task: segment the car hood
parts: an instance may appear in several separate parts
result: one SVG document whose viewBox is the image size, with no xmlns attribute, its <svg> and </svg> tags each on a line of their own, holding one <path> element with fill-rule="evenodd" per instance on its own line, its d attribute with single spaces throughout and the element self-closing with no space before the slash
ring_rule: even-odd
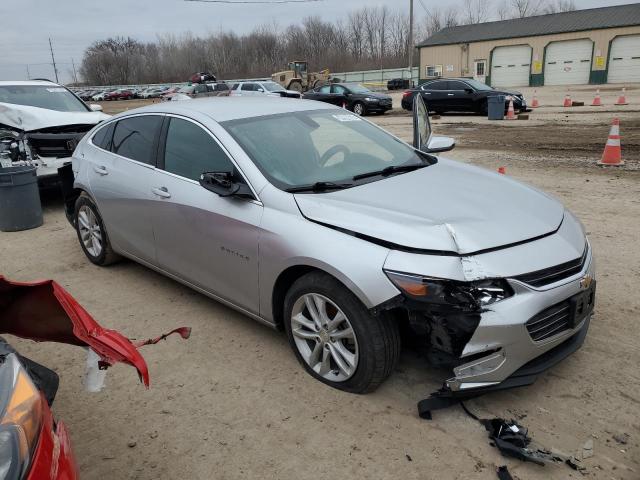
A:
<svg viewBox="0 0 640 480">
<path fill-rule="evenodd" d="M 522 96 L 522 93 L 517 91 L 507 90 L 494 90 L 494 93 L 502 94 L 507 95 L 518 96 Z"/>
<path fill-rule="evenodd" d="M 100 112 L 89 111 L 85 112 L 64 112 L 36 107 L 27 106 L 4 103 L 0 102 L 0 124 L 1 124 L 28 132 L 30 131 L 59 126 L 83 124 L 90 125 L 95 125 L 111 116 Z"/>
<path fill-rule="evenodd" d="M 565 208 L 556 200 L 533 188 L 487 170 L 440 158 L 438 163 L 422 169 L 336 192 L 317 194 L 296 194 L 295 198 L 303 215 L 313 221 L 360 235 L 392 247 L 433 251 L 448 254 L 466 255 L 490 249 L 494 249 L 529 240 L 555 232 L 561 224 Z"/>
</svg>

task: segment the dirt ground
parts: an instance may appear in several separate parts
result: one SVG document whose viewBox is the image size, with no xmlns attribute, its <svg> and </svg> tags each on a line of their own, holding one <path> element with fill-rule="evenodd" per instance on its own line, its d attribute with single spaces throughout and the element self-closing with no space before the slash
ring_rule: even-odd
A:
<svg viewBox="0 0 640 480">
<path fill-rule="evenodd" d="M 431 422 L 418 419 L 415 403 L 440 386 L 443 376 L 411 351 L 404 352 L 395 374 L 374 394 L 359 396 L 339 392 L 311 379 L 297 363 L 283 336 L 173 281 L 129 261 L 106 268 L 95 267 L 85 259 L 73 231 L 64 218 L 61 201 L 54 191 L 44 195 L 45 225 L 35 230 L 0 234 L 0 273 L 18 281 L 52 277 L 66 287 L 103 325 L 140 339 L 184 324 L 194 328 L 191 340 L 172 339 L 143 351 L 151 371 L 151 389 L 146 391 L 138 382 L 133 369 L 119 365 L 108 372 L 106 389 L 100 394 L 86 394 L 81 384 L 86 356 L 81 349 L 14 340 L 22 353 L 55 369 L 61 376 L 61 386 L 54 406 L 55 414 L 68 425 L 83 479 L 393 478 L 418 479 L 494 479 L 496 465 L 506 464 L 518 479 L 564 479 L 584 476 L 563 465 L 537 466 L 503 458 L 488 442 L 483 428 L 457 408 L 435 413 Z M 489 395 L 467 402 L 468 407 L 482 417 L 517 417 L 539 444 L 570 454 L 581 452 L 586 441 L 593 441 L 593 456 L 582 461 L 588 477 L 599 479 L 640 479 L 640 252 L 637 247 L 640 230 L 640 89 L 629 89 L 629 107 L 559 107 L 566 89 L 538 89 L 544 107 L 532 112 L 530 121 L 490 122 L 472 115 L 446 116 L 433 121 L 435 133 L 455 136 L 459 146 L 447 156 L 493 169 L 505 165 L 507 174 L 554 194 L 582 219 L 589 233 L 598 263 L 598 291 L 596 311 L 584 347 L 529 387 Z M 625 168 L 602 168 L 597 166 L 613 115 L 620 116 Z M 397 110 L 372 120 L 405 139 L 412 137 L 409 115 Z M 573 99 L 591 101 L 594 88 L 575 87 Z M 134 101 L 107 103 L 110 108 L 127 109 Z M 616 98 L 618 87 L 605 93 L 607 100 Z M 627 444 L 618 443 L 613 437 L 628 434 Z"/>
</svg>

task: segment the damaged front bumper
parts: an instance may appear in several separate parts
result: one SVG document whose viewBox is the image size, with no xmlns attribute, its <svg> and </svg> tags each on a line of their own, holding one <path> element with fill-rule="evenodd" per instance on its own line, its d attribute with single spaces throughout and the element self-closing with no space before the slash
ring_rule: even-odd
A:
<svg viewBox="0 0 640 480">
<path fill-rule="evenodd" d="M 531 384 L 541 372 L 553 366 L 580 348 L 587 333 L 595 301 L 595 264 L 590 246 L 587 242 L 580 259 L 558 264 L 553 268 L 557 273 L 541 270 L 526 274 L 516 274 L 503 277 L 512 291 L 507 297 L 483 307 L 463 308 L 453 305 L 447 310 L 434 310 L 430 304 L 421 304 L 405 298 L 383 308 L 407 315 L 412 330 L 427 339 L 421 343 L 427 347 L 427 355 L 431 364 L 452 369 L 453 375 L 444 382 L 443 388 L 434 395 L 439 397 L 468 398 L 485 392 Z M 547 276 L 534 279 L 535 274 Z"/>
</svg>

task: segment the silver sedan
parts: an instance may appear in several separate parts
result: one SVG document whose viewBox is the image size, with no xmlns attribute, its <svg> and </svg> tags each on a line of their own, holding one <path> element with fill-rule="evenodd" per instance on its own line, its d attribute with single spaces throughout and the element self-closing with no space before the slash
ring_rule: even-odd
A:
<svg viewBox="0 0 640 480">
<path fill-rule="evenodd" d="M 332 387 L 359 393 L 373 390 L 393 372 L 406 332 L 424 346 L 433 365 L 451 369 L 442 391 L 452 396 L 531 383 L 537 375 L 581 346 L 593 311 L 595 288 L 593 255 L 581 223 L 554 198 L 505 176 L 435 155 L 454 147 L 452 138 L 432 137 L 424 103 L 418 98 L 414 108 L 414 142 L 411 146 L 364 119 L 342 109 L 314 101 L 252 97 L 207 99 L 159 104 L 125 112 L 99 125 L 79 143 L 72 159 L 73 190 L 67 190 L 67 210 L 88 260 L 105 266 L 124 256 L 158 271 L 275 328 L 284 328 L 294 353 L 309 374 Z"/>
</svg>

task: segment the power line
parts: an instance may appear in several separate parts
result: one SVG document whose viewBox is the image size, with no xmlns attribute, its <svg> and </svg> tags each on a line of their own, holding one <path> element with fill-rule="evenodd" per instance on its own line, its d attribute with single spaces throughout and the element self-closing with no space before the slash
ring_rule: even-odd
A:
<svg viewBox="0 0 640 480">
<path fill-rule="evenodd" d="M 189 2 L 213 3 L 226 4 L 276 4 L 299 3 L 305 3 L 320 2 L 325 0 L 274 0 L 272 1 L 264 0 L 206 0 L 183 0 Z"/>
</svg>

